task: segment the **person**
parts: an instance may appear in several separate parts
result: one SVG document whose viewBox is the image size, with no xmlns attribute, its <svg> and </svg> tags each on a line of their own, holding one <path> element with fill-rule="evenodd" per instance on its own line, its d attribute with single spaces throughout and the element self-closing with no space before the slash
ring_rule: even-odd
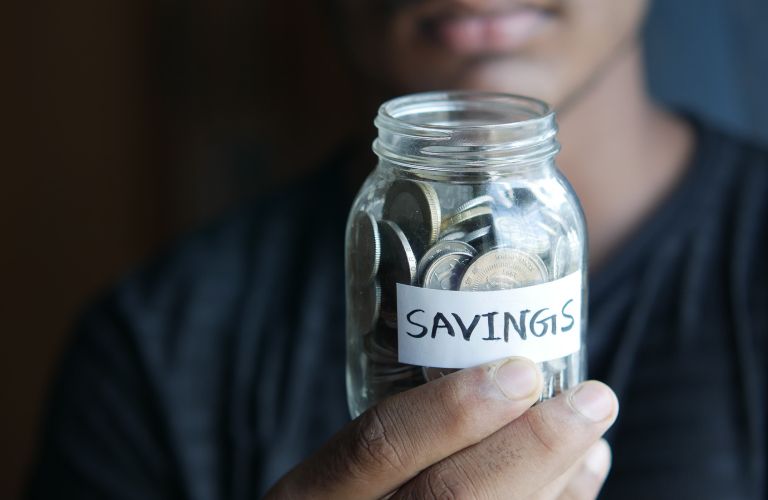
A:
<svg viewBox="0 0 768 500">
<path fill-rule="evenodd" d="M 588 347 L 590 376 L 596 379 L 532 407 L 542 379 L 528 360 L 514 358 L 460 371 L 388 399 L 350 423 L 345 402 L 344 351 L 343 233 L 349 203 L 372 161 L 364 132 L 308 179 L 261 200 L 236 215 L 184 240 L 142 271 L 129 276 L 84 315 L 54 386 L 45 433 L 28 492 L 30 498 L 137 498 L 244 499 L 266 494 L 268 498 L 593 498 L 601 489 L 604 498 L 765 499 L 766 403 L 765 355 L 768 318 L 768 154 L 695 118 L 663 110 L 647 95 L 639 31 L 648 3 L 644 0 L 414 0 L 334 1 L 341 48 L 356 71 L 370 104 L 401 93 L 444 88 L 500 91 L 540 97 L 558 110 L 562 151 L 557 163 L 580 196 L 588 223 L 590 270 Z"/>
</svg>

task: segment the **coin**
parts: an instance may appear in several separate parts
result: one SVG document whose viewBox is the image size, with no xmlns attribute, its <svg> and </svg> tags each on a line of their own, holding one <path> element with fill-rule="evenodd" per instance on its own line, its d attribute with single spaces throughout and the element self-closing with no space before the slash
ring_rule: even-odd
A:
<svg viewBox="0 0 768 500">
<path fill-rule="evenodd" d="M 454 213 L 457 214 L 476 207 L 484 205 L 491 205 L 495 203 L 495 199 L 489 195 L 483 195 L 468 201 L 461 205 L 456 209 Z"/>
<path fill-rule="evenodd" d="M 552 260 L 552 279 L 559 279 L 576 270 L 580 267 L 580 258 L 581 254 L 577 239 L 573 233 L 569 233 L 568 235 L 562 236 L 558 239 L 553 251 Z"/>
<path fill-rule="evenodd" d="M 357 332 L 366 332 L 373 328 L 378 319 L 380 310 L 381 300 L 381 289 L 378 283 L 374 281 L 372 284 L 353 289 L 355 295 L 353 303 L 357 306 L 353 312 Z"/>
<path fill-rule="evenodd" d="M 462 240 L 468 233 L 465 231 L 457 229 L 452 231 L 441 234 L 440 241 L 453 241 Z"/>
<path fill-rule="evenodd" d="M 544 377 L 544 380 L 542 392 L 539 398 L 539 402 L 549 399 L 553 398 L 555 395 L 554 377 Z"/>
<path fill-rule="evenodd" d="M 545 265 L 538 256 L 510 248 L 497 248 L 479 256 L 470 264 L 460 282 L 460 290 L 467 291 L 481 291 L 509 289 L 531 285 L 546 281 L 548 273 Z"/>
<path fill-rule="evenodd" d="M 476 206 L 464 211 L 455 213 L 444 220 L 441 225 L 441 229 L 443 233 L 453 232 L 457 230 L 470 231 L 493 224 L 493 211 L 491 207 L 482 205 Z"/>
<path fill-rule="evenodd" d="M 512 216 L 498 217 L 494 222 L 495 234 L 497 242 L 506 247 L 513 247 L 525 252 L 537 254 L 546 254 L 550 248 L 550 242 L 549 235 L 534 226 L 529 226 L 523 218 Z"/>
<path fill-rule="evenodd" d="M 554 227 L 540 220 L 536 220 L 530 225 L 534 226 L 533 231 L 542 231 L 546 233 L 552 237 L 556 237 L 560 232 Z"/>
<path fill-rule="evenodd" d="M 389 220 L 397 224 L 408 237 L 413 251 L 420 257 L 437 239 L 440 231 L 441 213 L 439 200 L 435 189 L 429 184 L 424 182 L 408 180 L 396 180 L 387 192 L 384 203 L 383 212 L 383 219 Z"/>
<path fill-rule="evenodd" d="M 378 225 L 381 242 L 381 256 L 378 274 L 382 292 L 380 316 L 388 326 L 394 327 L 397 321 L 396 298 L 396 284 L 401 283 L 409 285 L 413 285 L 415 281 L 417 265 L 415 256 L 408 240 L 403 232 L 396 223 L 388 220 L 381 220 Z"/>
<path fill-rule="evenodd" d="M 492 230 L 491 226 L 487 226 L 471 232 L 465 235 L 460 240 L 471 245 L 478 246 L 484 239 L 488 239 L 490 237 Z M 490 240 L 486 244 L 492 243 Z"/>
<path fill-rule="evenodd" d="M 442 290 L 457 290 L 462 276 L 467 268 L 467 266 L 472 260 L 474 254 L 454 252 L 438 257 L 427 269 L 424 274 L 423 287 L 426 288 Z"/>
<path fill-rule="evenodd" d="M 553 210 L 543 208 L 539 211 L 535 212 L 540 220 L 542 225 L 552 228 L 558 231 L 566 231 L 568 226 L 566 222 L 560 214 Z M 530 218 L 531 214 L 528 215 Z"/>
<path fill-rule="evenodd" d="M 533 230 L 539 232 L 544 232 L 555 238 L 568 230 L 568 227 L 562 217 L 555 211 L 543 207 L 538 210 L 533 210 L 526 213 L 523 218 L 527 226 Z"/>
<path fill-rule="evenodd" d="M 552 270 L 551 275 L 552 279 L 558 279 L 565 276 L 568 264 L 570 261 L 570 251 L 567 238 L 563 236 L 558 239 L 552 256 Z"/>
<path fill-rule="evenodd" d="M 567 366 L 565 376 L 566 374 L 566 387 L 573 387 L 583 380 L 583 376 L 582 371 L 584 367 L 583 362 L 583 358 L 577 351 L 576 353 L 569 355 L 566 360 Z"/>
<path fill-rule="evenodd" d="M 381 247 L 379 232 L 375 218 L 369 212 L 360 212 L 354 218 L 351 226 L 352 252 L 350 256 L 350 268 L 351 280 L 355 286 L 360 286 L 371 282 L 376 275 L 380 261 Z"/>
<path fill-rule="evenodd" d="M 554 395 L 557 395 L 565 391 L 566 389 L 565 383 L 566 381 L 565 373 L 562 371 L 557 371 L 553 377 Z"/>
<path fill-rule="evenodd" d="M 546 361 L 546 365 L 549 371 L 553 373 L 558 372 L 565 370 L 566 366 L 566 361 L 565 357 L 561 358 L 558 358 Z"/>
<path fill-rule="evenodd" d="M 419 261 L 417 268 L 417 281 L 422 282 L 425 270 L 436 258 L 449 253 L 463 252 L 474 256 L 477 252 L 471 245 L 462 241 L 455 241 L 448 240 L 444 241 L 439 241 L 429 249 Z"/>
</svg>

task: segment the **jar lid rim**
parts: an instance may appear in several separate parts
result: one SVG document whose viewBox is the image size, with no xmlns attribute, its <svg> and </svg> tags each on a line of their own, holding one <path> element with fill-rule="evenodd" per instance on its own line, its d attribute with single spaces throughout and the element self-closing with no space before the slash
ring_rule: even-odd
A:
<svg viewBox="0 0 768 500">
<path fill-rule="evenodd" d="M 498 92 L 474 91 L 452 91 L 448 90 L 417 93 L 394 98 L 383 103 L 379 108 L 375 123 L 378 128 L 405 129 L 416 135 L 438 136 L 459 130 L 504 129 L 535 126 L 539 124 L 551 123 L 554 119 L 555 112 L 546 102 L 535 98 L 520 95 Z M 463 111 L 475 106 L 492 106 L 499 118 L 510 116 L 507 120 L 499 119 L 485 123 L 426 123 L 408 118 L 431 112 Z M 511 118 L 515 113 L 519 118 Z"/>
</svg>

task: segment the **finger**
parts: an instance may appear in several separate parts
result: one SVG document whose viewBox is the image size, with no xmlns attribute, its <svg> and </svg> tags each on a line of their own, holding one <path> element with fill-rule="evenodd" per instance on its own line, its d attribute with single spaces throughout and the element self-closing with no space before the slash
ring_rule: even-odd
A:
<svg viewBox="0 0 768 500">
<path fill-rule="evenodd" d="M 575 463 L 556 479 L 546 485 L 527 500 L 534 500 L 571 499 L 594 498 L 601 488 L 610 468 L 611 456 L 610 447 L 604 439 L 600 439 Z"/>
<path fill-rule="evenodd" d="M 542 387 L 541 373 L 532 362 L 523 358 L 511 358 L 505 361 L 462 370 L 392 397 L 373 407 L 348 425 L 314 456 L 293 470 L 277 484 L 272 494 L 300 498 L 369 498 L 380 497 L 390 492 L 425 468 L 464 448 L 482 440 L 524 413 L 537 399 Z"/>
<path fill-rule="evenodd" d="M 618 402 L 613 392 L 604 384 L 590 380 L 557 397 L 533 407 L 522 416 L 484 440 L 430 467 L 400 489 L 394 498 L 527 498 L 562 474 L 592 446 L 615 420 L 618 410 Z"/>
<path fill-rule="evenodd" d="M 608 475 L 611 464 L 611 452 L 610 447 L 604 439 L 600 439 L 589 451 L 580 464 L 576 472 L 572 477 L 560 496 L 560 500 L 592 500 L 596 498 Z"/>
</svg>

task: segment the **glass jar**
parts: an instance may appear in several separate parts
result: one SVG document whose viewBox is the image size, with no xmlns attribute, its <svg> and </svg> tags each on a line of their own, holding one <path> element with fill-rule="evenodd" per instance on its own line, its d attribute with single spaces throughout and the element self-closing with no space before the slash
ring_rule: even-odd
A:
<svg viewBox="0 0 768 500">
<path fill-rule="evenodd" d="M 430 92 L 401 97 L 382 104 L 375 122 L 379 134 L 372 147 L 380 162 L 362 186 L 352 206 L 346 230 L 347 347 L 347 387 L 350 412 L 353 418 L 381 399 L 465 367 L 515 355 L 529 357 L 539 365 L 544 375 L 543 399 L 551 397 L 583 380 L 585 372 L 585 350 L 587 267 L 585 218 L 573 189 L 556 167 L 553 159 L 559 150 L 554 112 L 542 101 L 513 95 L 470 92 Z"/>
</svg>

